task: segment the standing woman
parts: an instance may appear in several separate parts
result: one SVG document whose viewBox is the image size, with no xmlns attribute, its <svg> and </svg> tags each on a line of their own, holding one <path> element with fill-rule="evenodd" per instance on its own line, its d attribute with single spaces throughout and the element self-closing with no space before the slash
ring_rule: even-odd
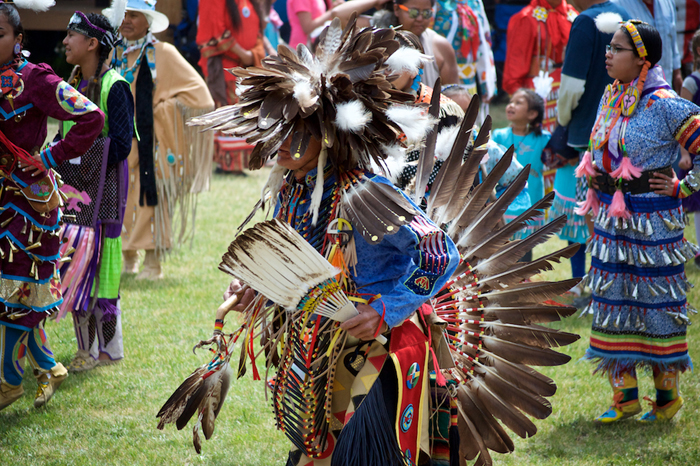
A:
<svg viewBox="0 0 700 466">
<path fill-rule="evenodd" d="M 265 55 L 263 36 L 270 8 L 269 2 L 262 0 L 211 0 L 200 3 L 196 41 L 201 55 L 199 65 L 206 79 L 207 85 L 217 107 L 235 104 L 238 99 L 236 93 L 236 76 L 224 70 L 240 67 L 258 66 Z M 220 170 L 226 172 L 241 172 L 243 167 L 247 167 L 247 160 L 233 160 L 225 145 L 228 138 L 217 133 L 215 137 L 214 161 Z"/>
<path fill-rule="evenodd" d="M 60 229 L 59 195 L 52 169 L 65 161 L 79 156 L 89 149 L 104 125 L 104 116 L 98 108 L 55 74 L 47 64 L 30 64 L 21 53 L 24 32 L 15 3 L 2 2 L 0 7 L 0 87 L 3 98 L 0 102 L 0 139 L 3 155 L 0 159 L 1 180 L 0 199 L 0 410 L 21 398 L 24 357 L 28 357 L 39 385 L 34 402 L 35 407 L 44 406 L 68 374 L 63 365 L 55 362 L 43 328 L 43 321 L 62 304 L 62 296 L 57 264 L 59 259 Z M 63 139 L 42 150 L 47 134 L 48 116 L 61 121 L 72 120 L 74 125 Z M 45 11 L 54 1 L 38 2 L 30 1 L 34 8 L 40 3 Z M 17 7 L 26 3 L 18 1 Z"/>
<path fill-rule="evenodd" d="M 595 215 L 594 234 L 591 243 L 592 265 L 588 275 L 593 293 L 590 312 L 594 315 L 590 345 L 585 357 L 598 363 L 597 370 L 608 375 L 614 394 L 611 407 L 595 420 L 600 423 L 611 423 L 638 414 L 642 409 L 639 401 L 636 368 L 652 369 L 657 399 L 651 402 L 652 409 L 640 419 L 646 423 L 671 419 L 684 403 L 679 394 L 679 374 L 692 367 L 687 347 L 686 332 L 688 323 L 686 293 L 689 288 L 683 264 L 693 258 L 696 247 L 685 240 L 681 198 L 700 188 L 700 175 L 696 167 L 682 182 L 676 179 L 671 167 L 680 147 L 686 147 L 697 163 L 700 150 L 700 108 L 676 95 L 665 80 L 662 69 L 656 65 L 661 58 L 662 44 L 658 31 L 650 25 L 637 21 L 627 21 L 620 26 L 616 20 L 607 25 L 598 26 L 605 32 L 615 32 L 606 53 L 606 69 L 615 82 L 607 86 L 591 136 L 592 153 L 585 154 L 576 174 L 592 176 L 587 198 L 580 214 L 592 209 Z"/>
<path fill-rule="evenodd" d="M 171 44 L 160 42 L 152 35 L 168 28 L 168 18 L 155 10 L 156 1 L 128 0 L 125 18 L 120 29 L 125 42 L 115 48 L 115 68 L 130 84 L 135 101 L 136 129 L 139 138 L 134 138 L 129 156 L 129 186 L 123 236 L 124 272 L 137 274 L 139 265 L 138 251 L 146 251 L 142 272 L 135 278 L 152 280 L 162 278 L 160 261 L 164 253 L 178 245 L 193 233 L 196 204 L 196 194 L 208 188 L 213 152 L 213 137 L 185 125 L 188 119 L 214 109 L 214 105 L 204 81 L 194 69 Z M 105 9 L 107 17 L 112 13 Z"/>
<path fill-rule="evenodd" d="M 123 18 L 125 10 L 116 8 L 112 21 L 100 14 L 76 12 L 70 20 L 64 41 L 67 62 L 76 66 L 69 81 L 79 91 L 98 105 L 105 115 L 105 123 L 101 135 L 90 150 L 76 162 L 63 164 L 57 169 L 65 183 L 62 190 L 77 200 L 67 204 L 65 211 L 75 216 L 68 218 L 63 235 L 62 256 L 73 249 L 72 260 L 60 268 L 64 300 L 59 317 L 71 311 L 79 350 L 67 369 L 73 372 L 86 371 L 98 365 L 119 361 L 124 357 L 119 293 L 122 263 L 122 247 L 121 234 L 128 181 L 126 160 L 131 149 L 134 121 L 134 106 L 128 82 L 109 66 L 108 58 L 114 46 L 117 29 Z M 70 122 L 64 122 L 62 128 L 64 135 L 68 130 Z"/>
</svg>

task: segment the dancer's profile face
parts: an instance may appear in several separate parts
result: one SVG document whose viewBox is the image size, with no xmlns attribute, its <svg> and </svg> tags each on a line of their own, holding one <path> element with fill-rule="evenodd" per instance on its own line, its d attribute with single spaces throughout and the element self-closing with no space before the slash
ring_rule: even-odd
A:
<svg viewBox="0 0 700 466">
<path fill-rule="evenodd" d="M 72 65 L 79 65 L 87 58 L 89 54 L 97 50 L 99 44 L 96 38 L 89 38 L 84 35 L 68 29 L 66 36 L 62 42 L 65 47 L 66 61 Z"/>
<path fill-rule="evenodd" d="M 15 36 L 14 29 L 8 20 L 7 16 L 4 14 L 0 14 L 0 65 L 11 61 L 14 57 L 14 52 L 15 44 L 21 43 L 22 37 L 22 33 Z"/>
<path fill-rule="evenodd" d="M 293 134 L 289 134 L 291 135 L 284 141 L 277 154 L 277 164 L 294 172 L 295 177 L 299 179 L 306 175 L 311 169 L 316 168 L 321 149 L 321 142 L 311 137 L 306 151 L 303 156 L 298 159 L 294 159 L 291 154 L 290 150 Z"/>
<path fill-rule="evenodd" d="M 640 75 L 645 59 L 639 57 L 635 52 L 634 45 L 631 41 L 627 32 L 622 29 L 618 29 L 615 33 L 606 52 L 605 57 L 606 70 L 611 78 L 618 80 L 622 83 L 629 83 Z"/>
</svg>

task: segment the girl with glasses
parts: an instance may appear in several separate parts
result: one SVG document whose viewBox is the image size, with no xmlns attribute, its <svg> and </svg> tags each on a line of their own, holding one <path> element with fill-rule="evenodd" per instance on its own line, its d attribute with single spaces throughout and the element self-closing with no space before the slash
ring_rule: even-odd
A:
<svg viewBox="0 0 700 466">
<path fill-rule="evenodd" d="M 657 65 L 662 55 L 662 41 L 658 31 L 648 24 L 632 20 L 621 24 L 615 14 L 608 22 L 595 21 L 602 32 L 614 33 L 605 61 L 607 72 L 616 81 L 605 89 L 591 135 L 589 148 L 577 170 L 577 176 L 588 176 L 589 188 L 586 201 L 576 213 L 582 215 L 591 210 L 594 216 L 594 233 L 588 247 L 593 260 L 587 278 L 594 295 L 588 309 L 593 318 L 590 345 L 585 357 L 597 363 L 596 371 L 607 375 L 613 390 L 613 401 L 609 409 L 595 419 L 598 423 L 609 424 L 634 416 L 642 411 L 637 380 L 637 368 L 651 369 L 656 390 L 655 401 L 646 396 L 652 407 L 639 421 L 654 423 L 671 419 L 684 404 L 679 392 L 679 374 L 692 367 L 686 340 L 689 305 L 686 298 L 690 285 L 685 274 L 685 262 L 694 258 L 698 248 L 683 237 L 685 223 L 681 199 L 700 189 L 700 108 L 677 95 L 666 81 L 661 67 Z M 696 165 L 681 182 L 670 167 L 682 146 L 695 158 Z"/>
</svg>

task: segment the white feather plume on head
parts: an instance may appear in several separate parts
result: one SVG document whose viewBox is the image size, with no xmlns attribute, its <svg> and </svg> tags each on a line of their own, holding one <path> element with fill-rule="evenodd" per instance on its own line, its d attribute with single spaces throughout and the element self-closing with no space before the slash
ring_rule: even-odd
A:
<svg viewBox="0 0 700 466">
<path fill-rule="evenodd" d="M 12 3 L 18 8 L 23 9 L 28 9 L 32 10 L 36 12 L 42 12 L 47 10 L 55 5 L 55 0 L 16 0 Z"/>
<path fill-rule="evenodd" d="M 597 29 L 604 33 L 613 34 L 619 29 L 621 24 L 623 20 L 621 16 L 617 13 L 611 12 L 604 12 L 595 17 L 594 21 Z"/>
<path fill-rule="evenodd" d="M 372 115 L 358 99 L 346 102 L 336 105 L 336 114 L 335 123 L 338 129 L 347 132 L 357 132 L 363 129 L 367 123 L 371 121 Z"/>
<path fill-rule="evenodd" d="M 298 101 L 300 108 L 306 108 L 310 107 L 314 105 L 318 99 L 318 95 L 315 95 L 313 88 L 310 82 L 306 80 L 300 80 L 295 82 L 294 89 L 294 98 Z"/>
<path fill-rule="evenodd" d="M 104 10 L 104 14 L 106 15 L 109 22 L 115 30 L 120 27 L 124 19 L 128 0 L 112 0 L 110 8 Z"/>
<path fill-rule="evenodd" d="M 437 120 L 433 117 L 423 108 L 415 106 L 403 105 L 394 105 L 387 109 L 386 115 L 389 119 L 397 124 L 405 134 L 409 144 L 421 142 L 427 135 L 429 131 L 433 128 Z"/>
<path fill-rule="evenodd" d="M 433 58 L 420 52 L 420 51 L 410 47 L 402 46 L 387 59 L 385 63 L 391 72 L 399 73 L 407 71 L 417 74 L 422 66 L 433 60 Z"/>
</svg>

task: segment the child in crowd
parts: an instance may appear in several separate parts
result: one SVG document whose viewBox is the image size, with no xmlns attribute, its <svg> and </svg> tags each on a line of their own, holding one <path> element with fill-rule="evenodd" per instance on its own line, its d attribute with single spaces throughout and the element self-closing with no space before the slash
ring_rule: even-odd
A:
<svg viewBox="0 0 700 466">
<path fill-rule="evenodd" d="M 531 202 L 526 205 L 519 198 L 506 210 L 505 219 L 508 223 L 513 220 L 533 204 L 544 197 L 543 166 L 541 159 L 542 152 L 552 134 L 542 129 L 542 125 L 544 114 L 544 100 L 532 90 L 526 89 L 519 89 L 512 97 L 506 109 L 506 117 L 510 123 L 508 127 L 494 130 L 492 136 L 493 141 L 507 148 L 514 145 L 514 157 L 523 166 L 530 164 L 531 166 L 526 190 Z M 520 230 L 515 236 L 518 239 L 526 237 L 536 229 L 544 225 L 544 216 L 532 220 L 526 228 Z M 532 260 L 531 253 L 523 260 Z"/>
<path fill-rule="evenodd" d="M 691 49 L 693 56 L 693 71 L 683 82 L 680 96 L 691 101 L 697 105 L 700 105 L 700 30 L 693 35 L 691 43 Z M 696 193 L 682 199 L 682 204 L 685 212 L 690 213 L 695 213 L 694 218 L 696 237 L 700 241 L 700 193 Z M 692 169 L 693 165 L 692 159 L 687 151 L 681 147 L 681 159 L 679 163 L 680 172 L 677 174 L 679 179 L 683 179 L 688 172 Z M 694 259 L 695 265 L 700 268 L 700 252 Z"/>
</svg>

